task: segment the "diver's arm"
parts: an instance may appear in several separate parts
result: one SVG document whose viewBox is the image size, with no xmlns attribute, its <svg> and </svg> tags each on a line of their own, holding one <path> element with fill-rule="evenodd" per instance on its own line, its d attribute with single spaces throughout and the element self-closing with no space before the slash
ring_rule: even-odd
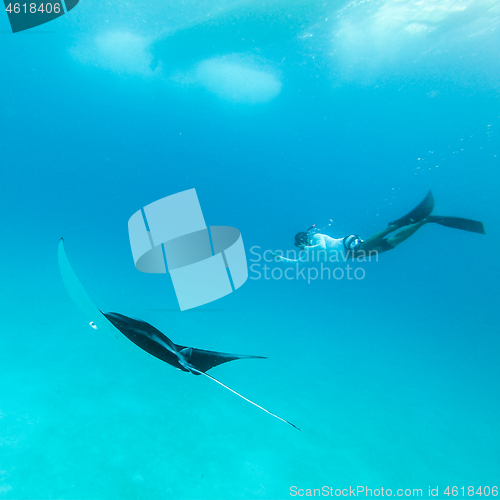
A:
<svg viewBox="0 0 500 500">
<path fill-rule="evenodd" d="M 302 262 L 307 261 L 309 252 L 316 250 L 324 250 L 324 246 L 320 243 L 312 246 L 298 245 L 302 252 L 298 259 L 290 259 L 282 256 L 274 252 L 270 252 L 272 257 L 277 258 L 275 259 L 287 262 Z"/>
<path fill-rule="evenodd" d="M 290 262 L 295 262 L 293 263 L 301 262 L 305 259 L 298 258 L 300 259 L 290 259 L 282 256 L 276 253 L 271 251 L 270 253 L 272 257 L 279 261 Z"/>
</svg>

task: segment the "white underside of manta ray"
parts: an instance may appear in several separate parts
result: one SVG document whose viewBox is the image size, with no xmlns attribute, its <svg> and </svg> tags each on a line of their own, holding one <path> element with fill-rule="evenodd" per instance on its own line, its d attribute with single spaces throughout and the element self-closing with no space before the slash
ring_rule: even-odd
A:
<svg viewBox="0 0 500 500">
<path fill-rule="evenodd" d="M 212 380 L 241 398 L 274 417 L 300 430 L 297 426 L 253 402 L 206 373 L 210 369 L 220 364 L 238 359 L 253 358 L 264 358 L 260 356 L 237 355 L 199 349 L 175 344 L 161 332 L 146 322 L 128 317 L 117 313 L 104 313 L 98 309 L 87 294 L 72 268 L 65 252 L 63 240 L 61 238 L 58 249 L 58 258 L 61 275 L 66 288 L 71 298 L 87 317 L 90 325 L 95 329 L 106 331 L 115 337 L 123 340 L 127 339 L 151 355 L 183 371 L 190 372 L 196 375 L 202 375 Z"/>
</svg>

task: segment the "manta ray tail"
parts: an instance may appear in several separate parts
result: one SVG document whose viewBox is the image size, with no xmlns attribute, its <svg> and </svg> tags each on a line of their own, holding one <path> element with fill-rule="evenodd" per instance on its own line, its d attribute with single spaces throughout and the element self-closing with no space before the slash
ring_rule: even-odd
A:
<svg viewBox="0 0 500 500">
<path fill-rule="evenodd" d="M 190 366 L 190 370 L 195 371 L 199 374 L 203 375 L 207 377 L 222 386 L 238 396 L 248 402 L 267 413 L 276 418 L 290 425 L 300 431 L 302 430 L 291 422 L 286 420 L 271 412 L 240 394 L 213 377 Z"/>
</svg>

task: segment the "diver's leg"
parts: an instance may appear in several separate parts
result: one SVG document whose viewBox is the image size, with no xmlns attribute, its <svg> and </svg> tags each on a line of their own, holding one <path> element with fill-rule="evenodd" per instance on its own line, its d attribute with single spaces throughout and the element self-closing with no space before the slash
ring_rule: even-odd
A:
<svg viewBox="0 0 500 500">
<path fill-rule="evenodd" d="M 367 252 L 377 247 L 386 236 L 391 233 L 397 230 L 399 227 L 390 224 L 387 228 L 371 236 L 362 242 L 358 249 L 358 250 L 362 251 Z"/>
<path fill-rule="evenodd" d="M 406 226 L 399 231 L 393 236 L 387 239 L 387 244 L 394 248 L 412 235 L 421 227 L 429 221 L 425 220 L 425 219 L 417 223 Z"/>
<path fill-rule="evenodd" d="M 413 234 L 423 225 L 428 221 L 424 220 L 417 223 L 405 227 L 392 237 L 388 238 L 379 238 L 372 240 L 375 236 L 378 236 L 384 233 L 387 234 L 397 229 L 397 227 L 390 231 L 383 231 L 363 242 L 358 251 L 363 252 L 369 257 L 373 253 L 380 254 L 393 249 Z M 371 240 L 374 242 L 369 247 L 365 246 L 366 242 L 370 241 Z"/>
</svg>

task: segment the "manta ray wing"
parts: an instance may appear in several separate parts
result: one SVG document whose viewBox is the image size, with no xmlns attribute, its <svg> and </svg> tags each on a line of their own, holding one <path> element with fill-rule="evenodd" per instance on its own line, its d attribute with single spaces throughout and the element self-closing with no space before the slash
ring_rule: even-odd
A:
<svg viewBox="0 0 500 500">
<path fill-rule="evenodd" d="M 233 360 L 242 359 L 268 359 L 263 356 L 231 354 L 220 352 L 204 350 L 195 348 L 191 348 L 188 361 L 198 370 L 204 373 L 214 367 Z M 188 348 L 180 345 L 176 345 L 177 350 L 180 351 Z"/>
<path fill-rule="evenodd" d="M 188 371 L 179 364 L 176 345 L 160 331 L 145 321 L 128 317 L 119 313 L 104 313 L 104 315 L 125 337 L 147 353 L 183 371 Z"/>
</svg>

